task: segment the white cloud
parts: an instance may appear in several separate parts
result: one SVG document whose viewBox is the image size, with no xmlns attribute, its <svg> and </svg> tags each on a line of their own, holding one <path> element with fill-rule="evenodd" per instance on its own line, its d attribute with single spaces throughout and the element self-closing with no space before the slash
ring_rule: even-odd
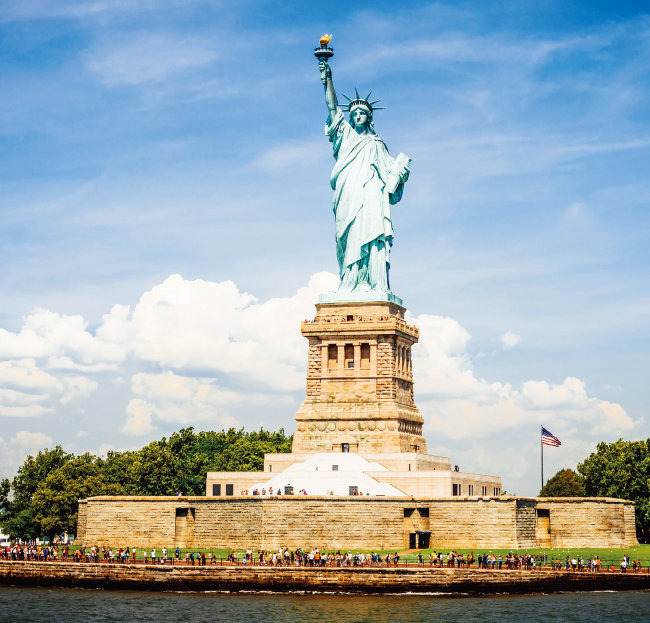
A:
<svg viewBox="0 0 650 623">
<path fill-rule="evenodd" d="M 596 37 L 559 39 L 554 41 L 544 40 L 507 40 L 497 36 L 470 36 L 462 35 L 442 36 L 438 35 L 433 39 L 415 40 L 397 46 L 389 45 L 381 47 L 378 56 L 387 59 L 402 59 L 407 56 L 413 58 L 437 59 L 441 61 L 464 62 L 504 62 L 514 65 L 528 64 L 532 65 L 543 64 L 552 56 L 559 52 L 602 46 L 606 42 Z"/>
<path fill-rule="evenodd" d="M 321 159 L 325 159 L 326 153 L 322 148 L 322 141 L 291 142 L 278 145 L 268 150 L 256 159 L 251 165 L 270 170 L 285 169 L 293 166 L 296 164 L 303 166 L 311 165 Z"/>
<path fill-rule="evenodd" d="M 586 208 L 584 203 L 580 202 L 572 202 L 564 211 L 564 215 L 567 220 L 579 221 L 583 220 L 586 212 Z"/>
<path fill-rule="evenodd" d="M 127 406 L 127 420 L 122 429 L 126 434 L 141 435 L 153 432 L 156 421 L 183 425 L 204 424 L 208 423 L 214 428 L 226 428 L 239 426 L 237 419 L 230 414 L 230 407 L 244 405 L 249 408 L 263 408 L 270 400 L 291 405 L 290 401 L 263 393 L 256 393 L 248 391 L 236 391 L 220 387 L 214 379 L 184 376 L 168 371 L 160 374 L 136 373 L 132 378 L 131 385 L 134 396 Z"/>
<path fill-rule="evenodd" d="M 53 438 L 40 432 L 18 431 L 9 443 L 29 453 L 37 452 L 46 447 L 51 446 Z"/>
<path fill-rule="evenodd" d="M 154 427 L 152 421 L 152 417 L 154 410 L 152 405 L 141 399 L 132 399 L 126 407 L 127 419 L 125 423 L 121 429 L 124 433 L 136 436 L 146 435 L 154 431 Z"/>
<path fill-rule="evenodd" d="M 43 309 L 36 309 L 26 319 L 20 331 L 16 334 L 0 328 L 0 359 L 19 358 L 35 358 L 50 357 L 53 366 L 73 367 L 78 363 L 91 366 L 98 361 L 105 364 L 120 362 L 124 357 L 123 349 L 111 342 L 95 338 L 87 329 L 87 324 L 80 315 L 63 315 Z"/>
<path fill-rule="evenodd" d="M 0 405 L 0 416 L 16 418 L 34 418 L 39 417 L 53 413 L 55 409 L 51 407 L 47 407 L 40 405 L 23 405 L 19 406 L 7 405 Z"/>
<path fill-rule="evenodd" d="M 570 376 L 560 385 L 552 385 L 545 381 L 528 381 L 523 384 L 521 393 L 522 403 L 527 409 L 562 409 L 571 407 L 579 410 L 587 408 L 589 404 L 585 383 L 579 379 Z"/>
<path fill-rule="evenodd" d="M 53 389 L 61 391 L 62 387 L 61 383 L 53 376 L 43 371 L 38 368 L 34 359 L 30 358 L 22 358 L 6 361 L 0 361 L 0 384 L 24 390 L 48 390 Z"/>
<path fill-rule="evenodd" d="M 64 357 L 52 357 L 48 358 L 46 365 L 48 369 L 57 371 L 62 370 L 76 371 L 90 373 L 118 370 L 118 363 L 104 363 L 84 364 L 73 361 L 72 358 L 66 356 Z"/>
<path fill-rule="evenodd" d="M 18 467 L 24 460 L 25 456 L 29 454 L 34 454 L 46 447 L 52 447 L 53 439 L 49 436 L 41 432 L 17 431 L 13 437 L 5 442 L 1 437 L 0 440 L 0 473 L 9 475 L 14 473 Z"/>
<path fill-rule="evenodd" d="M 425 419 L 427 429 L 439 437 L 475 439 L 485 438 L 494 433 L 517 430 L 530 426 L 531 422 L 544 422 L 550 426 L 556 426 L 559 432 L 570 431 L 572 426 L 578 425 L 582 435 L 620 434 L 632 430 L 636 424 L 620 405 L 610 403 L 589 395 L 585 383 L 579 379 L 570 376 L 559 385 L 543 381 L 526 381 L 519 390 L 507 382 L 492 382 L 476 377 L 467 348 L 470 337 L 469 333 L 453 319 L 426 315 L 407 318 L 420 328 L 420 340 L 413 353 L 416 401 Z"/>
<path fill-rule="evenodd" d="M 256 421 L 264 420 L 269 402 L 287 405 L 287 419 L 291 418 L 293 402 L 304 390 L 307 344 L 300 334 L 299 321 L 313 317 L 316 295 L 336 287 L 337 276 L 320 272 L 292 296 L 259 302 L 253 295 L 241 291 L 233 282 L 189 281 L 176 274 L 145 292 L 134 306 L 114 305 L 93 335 L 80 316 L 63 316 L 43 310 L 34 311 L 17 333 L 6 332 L 5 355 L 19 355 L 22 347 L 34 356 L 0 361 L 0 415 L 31 417 L 53 413 L 59 403 L 88 402 L 98 387 L 97 374 L 109 375 L 107 386 L 115 388 L 130 380 L 121 432 L 139 438 L 171 425 L 205 425 L 211 428 L 239 426 L 239 413 L 261 413 Z M 547 426 L 566 443 L 563 452 L 577 460 L 587 441 L 631 431 L 637 424 L 619 404 L 604 401 L 590 394 L 584 381 L 570 376 L 560 383 L 533 379 L 516 386 L 506 380 L 481 379 L 474 371 L 469 332 L 453 318 L 423 314 L 417 317 L 408 314 L 406 319 L 420 329 L 420 341 L 413 351 L 416 401 L 424 417 L 431 452 L 439 452 L 445 441 L 463 440 L 472 449 L 494 434 L 535 435 L 540 422 Z M 487 454 L 469 470 L 498 471 Z M 508 331 L 502 338 L 503 345 L 515 344 L 519 337 Z"/>
<path fill-rule="evenodd" d="M 131 384 L 133 393 L 138 397 L 131 400 L 127 407 L 128 418 L 122 430 L 128 434 L 141 435 L 153 431 L 153 418 L 165 422 L 186 425 L 202 422 L 210 422 L 214 428 L 231 427 L 237 426 L 237 421 L 227 411 L 229 405 L 240 403 L 251 398 L 242 393 L 220 388 L 213 379 L 181 376 L 168 371 L 162 374 L 148 374 L 140 373 L 133 375 Z"/>
<path fill-rule="evenodd" d="M 0 21 L 60 18 L 78 19 L 108 14 L 130 13 L 142 11 L 159 10 L 166 6 L 185 5 L 192 0 L 58 0 L 54 2 L 47 0 L 22 0 L 18 3 L 11 0 L 1 0 L 0 5 Z"/>
<path fill-rule="evenodd" d="M 501 336 L 502 349 L 506 350 L 510 350 L 516 346 L 520 341 L 521 337 L 512 331 L 508 331 Z"/>
<path fill-rule="evenodd" d="M 94 334 L 89 331 L 87 323 L 81 316 L 66 316 L 39 308 L 28 316 L 18 332 L 0 331 L 0 380 L 0 414 L 12 417 L 38 417 L 54 412 L 58 401 L 65 405 L 74 400 L 87 400 L 98 388 L 97 374 L 115 372 L 112 382 L 118 386 L 123 382 L 127 357 L 138 368 L 144 365 L 174 371 L 173 376 L 155 375 L 133 376 L 132 389 L 135 396 L 127 408 L 127 430 L 140 434 L 153 430 L 153 420 L 186 424 L 215 417 L 226 426 L 234 422 L 222 407 L 237 402 L 243 394 L 217 387 L 208 376 L 224 374 L 248 384 L 247 399 L 260 402 L 255 386 L 282 398 L 282 393 L 300 390 L 304 384 L 304 364 L 306 345 L 298 330 L 299 321 L 311 315 L 317 294 L 335 287 L 336 278 L 326 272 L 312 276 L 309 284 L 291 297 L 273 299 L 260 303 L 252 295 L 240 292 L 233 282 L 212 283 L 200 280 L 188 281 L 175 274 L 142 295 L 136 306 L 114 305 Z M 200 386 L 194 385 L 198 370 L 206 378 Z M 186 391 L 185 399 L 177 393 Z"/>
<path fill-rule="evenodd" d="M 63 380 L 65 387 L 63 394 L 60 400 L 61 404 L 66 404 L 71 401 L 77 399 L 81 399 L 89 397 L 91 393 L 97 389 L 98 383 L 95 381 L 82 376 L 75 376 L 73 377 L 65 377 Z"/>
<path fill-rule="evenodd" d="M 635 422 L 629 417 L 621 405 L 604 401 L 599 401 L 598 406 L 604 417 L 595 427 L 594 432 L 601 434 L 610 434 L 617 431 L 627 431 L 631 429 L 635 426 Z"/>
<path fill-rule="evenodd" d="M 41 402 L 47 398 L 47 394 L 30 394 L 10 389 L 6 389 L 0 388 L 0 404 L 7 405 L 17 405 L 36 404 Z"/>
<path fill-rule="evenodd" d="M 58 394 L 64 391 L 64 384 L 53 376 L 39 369 L 34 359 L 27 358 L 9 361 L 0 361 L 0 411 L 0 416 L 19 418 L 39 417 L 54 412 L 53 408 L 45 404 L 50 396 Z"/>
<path fill-rule="evenodd" d="M 86 398 L 97 389 L 99 383 L 83 376 L 63 374 L 57 377 L 44 371 L 39 368 L 35 359 L 29 358 L 17 360 L 0 361 L 0 384 L 4 386 L 0 391 L 0 414 L 9 417 L 39 417 L 55 411 L 51 404 L 52 399 L 58 398 L 63 405 L 77 398 Z"/>
<path fill-rule="evenodd" d="M 309 285 L 288 298 L 275 298 L 259 304 L 253 295 L 240 292 L 233 282 L 214 283 L 201 280 L 188 281 L 175 274 L 143 295 L 129 317 L 119 310 L 119 318 L 112 315 L 104 318 L 104 325 L 97 330 L 97 336 L 125 339 L 124 348 L 137 358 L 167 368 L 189 371 L 198 370 L 240 375 L 279 391 L 293 390 L 302 386 L 306 345 L 297 328 L 299 321 L 311 315 L 317 294 L 332 288 L 335 281 L 329 273 L 318 273 L 311 278 Z"/>
<path fill-rule="evenodd" d="M 88 69 L 99 76 L 104 83 L 111 86 L 121 84 L 134 85 L 144 83 L 165 81 L 170 75 L 192 68 L 203 66 L 213 61 L 216 57 L 213 41 L 197 37 L 179 37 L 166 34 L 153 34 L 144 33 L 137 35 L 132 35 L 130 39 L 112 40 L 93 50 L 86 59 Z"/>
<path fill-rule="evenodd" d="M 469 333 L 454 319 L 424 314 L 417 317 L 407 314 L 407 320 L 415 324 L 420 329 L 420 341 L 413 351 L 414 371 L 416 378 L 416 392 L 420 395 L 434 395 L 439 398 L 451 398 L 463 396 L 483 400 L 488 399 L 494 394 L 488 382 L 476 379 L 472 371 L 470 358 L 466 350 L 470 337 Z"/>
</svg>

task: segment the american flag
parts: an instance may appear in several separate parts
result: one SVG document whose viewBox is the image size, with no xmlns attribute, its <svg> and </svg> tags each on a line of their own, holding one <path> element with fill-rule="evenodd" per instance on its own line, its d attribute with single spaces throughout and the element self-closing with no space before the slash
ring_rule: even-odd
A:
<svg viewBox="0 0 650 623">
<path fill-rule="evenodd" d="M 542 426 L 541 433 L 542 444 L 556 447 L 561 446 L 561 441 L 550 432 Z"/>
</svg>

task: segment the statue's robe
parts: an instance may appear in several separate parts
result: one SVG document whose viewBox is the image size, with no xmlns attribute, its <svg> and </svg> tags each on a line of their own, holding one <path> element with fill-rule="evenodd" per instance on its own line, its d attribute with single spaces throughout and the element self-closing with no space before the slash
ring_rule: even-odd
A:
<svg viewBox="0 0 650 623">
<path fill-rule="evenodd" d="M 362 284 L 367 284 L 372 288 L 388 291 L 389 253 L 393 238 L 390 205 L 398 202 L 402 197 L 403 184 L 399 185 L 394 193 L 390 194 L 387 189 L 388 173 L 393 161 L 384 142 L 374 134 L 359 135 L 345 119 L 340 109 L 333 117 L 329 116 L 324 130 L 332 143 L 336 163 L 332 171 L 330 182 L 334 191 L 333 208 L 335 213 L 337 254 L 341 279 L 341 289 L 350 290 Z"/>
</svg>

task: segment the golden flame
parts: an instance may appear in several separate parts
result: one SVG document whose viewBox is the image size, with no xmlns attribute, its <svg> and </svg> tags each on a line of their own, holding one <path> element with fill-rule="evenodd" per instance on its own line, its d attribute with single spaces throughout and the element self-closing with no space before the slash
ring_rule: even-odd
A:
<svg viewBox="0 0 650 623">
<path fill-rule="evenodd" d="M 320 39 L 319 43 L 323 46 L 327 46 L 332 38 L 332 35 L 326 34 L 325 33 Z"/>
</svg>

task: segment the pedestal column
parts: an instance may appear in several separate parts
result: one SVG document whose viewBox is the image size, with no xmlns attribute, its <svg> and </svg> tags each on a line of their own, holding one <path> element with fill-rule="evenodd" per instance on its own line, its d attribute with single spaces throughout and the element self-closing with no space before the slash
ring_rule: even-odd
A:
<svg viewBox="0 0 650 623">
<path fill-rule="evenodd" d="M 314 321 L 302 323 L 302 334 L 311 341 L 320 342 L 320 349 L 309 349 L 322 358 L 318 365 L 309 365 L 307 383 L 309 390 L 305 400 L 296 415 L 297 427 L 293 443 L 293 452 L 299 453 L 340 451 L 343 445 L 360 452 L 411 452 L 416 446 L 419 452 L 426 452 L 426 443 L 422 435 L 422 418 L 413 400 L 412 378 L 409 367 L 411 347 L 418 341 L 418 329 L 404 322 L 404 307 L 388 302 L 319 303 Z M 336 366 L 330 366 L 329 355 L 332 347 L 336 349 L 337 357 Z M 367 353 L 364 367 L 362 353 L 363 349 Z M 345 365 L 347 355 L 352 367 Z"/>
</svg>

